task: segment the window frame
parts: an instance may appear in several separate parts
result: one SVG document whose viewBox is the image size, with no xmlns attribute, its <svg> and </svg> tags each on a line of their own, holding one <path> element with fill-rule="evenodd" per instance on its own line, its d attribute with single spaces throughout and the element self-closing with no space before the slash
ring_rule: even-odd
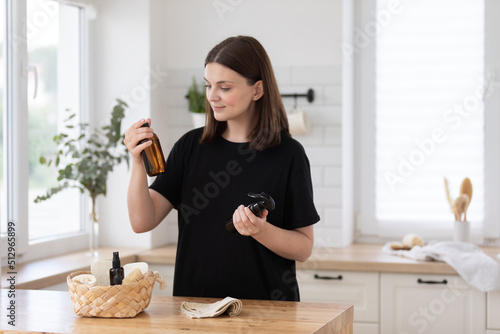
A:
<svg viewBox="0 0 500 334">
<path fill-rule="evenodd" d="M 500 22 L 495 14 L 500 12 L 500 2 L 493 0 L 485 0 L 485 25 L 487 28 L 485 31 L 485 67 L 487 75 L 491 75 L 492 80 L 487 86 L 491 91 L 491 95 L 484 101 L 485 115 L 485 179 L 490 178 L 485 187 L 485 208 L 483 232 L 486 243 L 500 239 L 500 208 L 497 201 L 500 197 L 500 172 L 497 167 L 500 166 L 500 134 L 498 130 L 500 123 L 500 43 L 497 32 L 500 31 Z"/>
<path fill-rule="evenodd" d="M 355 159 L 356 171 L 355 186 L 356 240 L 360 242 L 376 242 L 394 240 L 398 240 L 407 233 L 416 231 L 427 240 L 449 240 L 452 235 L 452 217 L 449 225 L 443 226 L 437 225 L 430 222 L 419 222 L 400 224 L 378 221 L 375 216 L 375 137 L 375 51 L 376 36 L 369 34 L 370 25 L 374 23 L 373 15 L 376 11 L 376 0 L 366 1 L 358 0 L 355 4 L 354 31 L 365 32 L 371 39 L 364 41 L 362 45 L 355 45 L 353 57 L 355 70 L 354 99 L 354 111 Z M 485 135 L 484 147 L 485 151 L 485 180 L 490 180 L 484 184 L 485 191 L 484 223 L 481 229 L 472 230 L 472 241 L 483 243 L 496 242 L 500 237 L 500 209 L 496 203 L 500 195 L 500 171 L 496 170 L 500 163 L 500 135 L 497 130 L 500 124 L 500 90 L 498 72 L 500 68 L 500 43 L 494 33 L 500 29 L 500 23 L 496 22 L 494 14 L 500 10 L 500 4 L 492 0 L 485 0 L 485 82 L 489 77 L 491 81 L 489 87 L 491 93 L 484 101 Z M 394 13 L 402 9 L 394 6 Z"/>
<path fill-rule="evenodd" d="M 0 5 L 5 5 L 6 20 L 5 53 L 6 92 L 5 111 L 7 149 L 6 156 L 6 174 L 7 194 L 12 200 L 7 203 L 7 221 L 15 223 L 16 235 L 16 262 L 20 263 L 88 248 L 89 242 L 89 236 L 87 223 L 88 201 L 86 195 L 82 195 L 80 199 L 81 213 L 80 220 L 82 228 L 80 232 L 49 237 L 30 241 L 28 235 L 29 230 L 28 211 L 28 185 L 29 179 L 24 176 L 29 175 L 28 158 L 28 137 L 25 132 L 28 127 L 27 84 L 27 75 L 26 71 L 28 60 L 26 33 L 27 20 L 26 16 L 27 0 L 7 0 Z M 83 5 L 72 3 L 64 5 L 74 6 L 80 9 L 80 27 L 81 41 L 80 45 L 81 105 L 81 122 L 88 122 L 89 115 L 88 102 L 88 23 L 87 14 Z M 6 248 L 6 236 L 1 236 L 0 243 L 2 250 Z M 7 262 L 2 251 L 2 266 Z"/>
</svg>

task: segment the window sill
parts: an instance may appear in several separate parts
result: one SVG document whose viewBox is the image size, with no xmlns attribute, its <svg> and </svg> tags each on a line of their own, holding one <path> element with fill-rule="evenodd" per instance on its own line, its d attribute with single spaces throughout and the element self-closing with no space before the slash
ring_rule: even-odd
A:
<svg viewBox="0 0 500 334">
<path fill-rule="evenodd" d="M 128 263 L 137 262 L 137 255 L 146 249 L 132 248 L 103 247 L 99 249 L 99 256 L 95 257 L 91 256 L 88 250 L 63 255 L 16 265 L 15 274 L 8 274 L 12 271 L 7 267 L 2 267 L 2 288 L 8 288 L 3 285 L 9 283 L 5 280 L 11 276 L 15 276 L 16 289 L 39 289 L 63 282 L 65 282 L 67 276 L 71 273 L 77 271 L 86 271 L 90 270 L 90 265 L 99 260 L 112 260 L 112 252 L 119 251 L 122 265 Z"/>
</svg>

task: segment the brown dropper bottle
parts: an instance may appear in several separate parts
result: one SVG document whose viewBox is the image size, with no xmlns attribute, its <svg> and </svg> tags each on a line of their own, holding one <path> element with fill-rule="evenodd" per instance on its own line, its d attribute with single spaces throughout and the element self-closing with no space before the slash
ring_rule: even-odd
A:
<svg viewBox="0 0 500 334">
<path fill-rule="evenodd" d="M 141 153 L 143 161 L 146 171 L 149 176 L 155 176 L 165 172 L 165 160 L 160 143 L 159 139 L 156 134 L 153 133 L 153 137 L 148 139 L 144 139 L 139 142 L 139 145 L 151 139 L 152 144 L 144 149 Z M 146 121 L 141 127 L 149 127 L 149 125 Z"/>
<path fill-rule="evenodd" d="M 122 284 L 122 281 L 124 277 L 124 269 L 121 265 L 120 259 L 119 256 L 119 252 L 113 252 L 112 267 L 109 271 L 110 283 L 110 285 L 115 285 Z"/>
</svg>

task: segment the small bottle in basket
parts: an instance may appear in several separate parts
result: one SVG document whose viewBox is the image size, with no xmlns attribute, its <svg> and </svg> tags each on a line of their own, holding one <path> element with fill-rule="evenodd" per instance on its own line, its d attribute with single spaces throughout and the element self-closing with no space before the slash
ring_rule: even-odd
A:
<svg viewBox="0 0 500 334">
<path fill-rule="evenodd" d="M 121 266 L 119 255 L 119 252 L 113 252 L 112 269 L 111 267 L 109 271 L 110 281 L 110 285 L 115 285 L 122 284 L 122 281 L 124 277 L 124 270 Z"/>
<path fill-rule="evenodd" d="M 160 143 L 159 139 L 156 134 L 153 133 L 153 137 L 149 139 L 143 139 L 137 144 L 141 144 L 151 139 L 152 143 L 149 147 L 144 149 L 141 153 L 143 161 L 146 171 L 149 176 L 155 176 L 159 174 L 164 173 L 166 168 L 165 165 L 165 160 Z M 146 121 L 141 127 L 149 127 L 149 125 Z"/>
</svg>

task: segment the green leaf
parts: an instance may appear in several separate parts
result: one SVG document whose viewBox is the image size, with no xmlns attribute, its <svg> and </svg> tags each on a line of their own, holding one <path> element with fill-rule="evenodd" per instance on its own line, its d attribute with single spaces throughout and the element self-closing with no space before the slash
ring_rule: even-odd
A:
<svg viewBox="0 0 500 334">
<path fill-rule="evenodd" d="M 122 100 L 118 98 L 115 100 L 119 103 L 118 104 L 128 108 L 128 105 Z"/>
<path fill-rule="evenodd" d="M 57 176 L 58 186 L 49 189 L 45 195 L 38 196 L 35 200 L 35 204 L 46 200 L 58 192 L 68 187 L 77 188 L 83 193 L 86 189 L 91 196 L 106 195 L 108 177 L 116 165 L 122 163 L 124 159 L 130 169 L 129 160 L 130 155 L 127 148 L 123 142 L 124 137 L 121 133 L 121 124 L 125 114 L 125 110 L 129 106 L 120 99 L 116 99 L 117 103 L 112 109 L 109 123 L 97 128 L 93 128 L 87 123 L 81 123 L 74 125 L 69 122 L 77 116 L 73 111 L 64 121 L 65 128 L 72 129 L 79 127 L 80 133 L 71 136 L 65 133 L 59 133 L 53 137 L 53 141 L 57 146 L 55 157 L 55 166 L 58 167 Z M 40 156 L 40 163 L 50 166 L 53 161 Z M 64 156 L 70 158 L 70 162 L 65 162 Z"/>
<path fill-rule="evenodd" d="M 72 113 L 74 114 L 71 114 L 68 118 L 63 121 L 66 122 L 70 120 L 76 116 L 76 113 Z"/>
</svg>

